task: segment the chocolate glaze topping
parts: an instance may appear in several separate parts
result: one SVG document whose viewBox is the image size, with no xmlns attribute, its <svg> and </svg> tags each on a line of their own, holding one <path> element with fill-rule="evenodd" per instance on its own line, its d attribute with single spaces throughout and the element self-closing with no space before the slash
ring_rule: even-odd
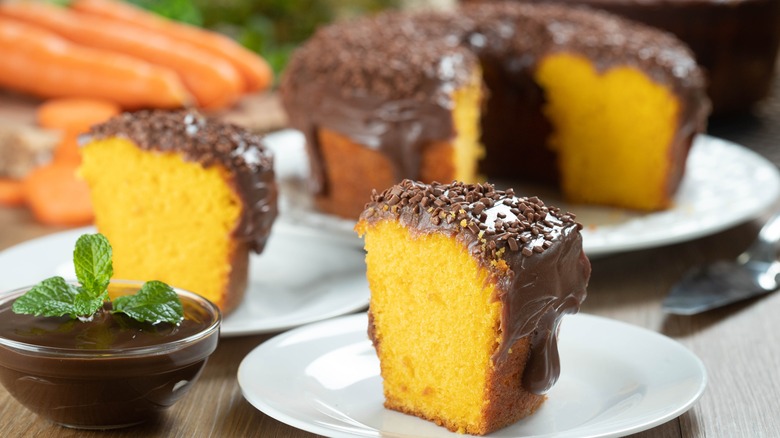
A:
<svg viewBox="0 0 780 438">
<path fill-rule="evenodd" d="M 466 5 L 455 11 L 423 12 L 388 12 L 372 17 L 334 24 L 320 30 L 294 54 L 282 79 L 281 96 L 292 125 L 307 135 L 315 192 L 325 192 L 317 135 L 319 129 L 326 128 L 347 136 L 356 142 L 385 153 L 394 164 L 397 178 L 419 179 L 420 149 L 427 141 L 449 139 L 455 135 L 450 113 L 453 106 L 451 92 L 469 81 L 479 63 L 499 63 L 508 74 L 532 75 L 540 60 L 547 54 L 561 52 L 580 54 L 592 60 L 600 71 L 623 65 L 636 67 L 660 84 L 670 87 L 682 100 L 680 120 L 687 121 L 676 141 L 684 141 L 704 128 L 709 105 L 704 93 L 704 77 L 687 48 L 669 34 L 601 12 L 554 5 L 497 3 Z"/>
<path fill-rule="evenodd" d="M 395 165 L 396 179 L 415 176 L 420 168 L 420 148 L 428 142 L 453 136 L 454 128 L 449 112 L 454 108 L 450 93 L 470 80 L 476 60 L 471 53 L 445 39 L 431 39 L 429 29 L 408 20 L 405 15 L 390 13 L 344 25 L 335 25 L 320 29 L 310 41 L 298 49 L 288 66 L 281 88 L 282 98 L 292 125 L 306 134 L 309 156 L 320 157 L 317 142 L 317 128 L 328 128 L 347 135 L 357 142 L 387 155 Z M 325 191 L 323 170 L 318 159 L 311 160 L 314 191 Z"/>
<path fill-rule="evenodd" d="M 200 163 L 205 167 L 222 164 L 232 174 L 234 187 L 243 204 L 240 220 L 233 233 L 236 238 L 249 242 L 251 248 L 258 253 L 263 249 L 278 211 L 277 202 L 277 188 L 274 177 L 272 154 L 262 143 L 262 138 L 238 126 L 210 120 L 193 110 L 169 111 L 144 111 L 125 113 L 99 125 L 93 126 L 81 142 L 112 137 L 125 137 L 144 150 L 180 153 L 188 160 Z"/>
<path fill-rule="evenodd" d="M 532 336 L 531 353 L 523 377 L 523 386 L 533 393 L 544 393 L 552 387 L 561 372 L 556 341 L 558 324 L 564 314 L 577 312 L 586 295 L 586 288 L 590 273 L 590 264 L 582 249 L 580 231 L 582 226 L 576 222 L 574 215 L 546 205 L 536 197 L 516 197 L 512 189 L 501 191 L 488 184 L 466 184 L 455 182 L 449 185 L 434 183 L 429 185 L 409 180 L 405 180 L 381 193 L 374 192 L 360 219 L 372 223 L 390 219 L 397 220 L 414 232 L 426 234 L 437 233 L 453 236 L 466 247 L 471 255 L 495 275 L 497 299 L 504 303 L 500 326 L 501 339 L 493 356 L 494 361 L 505 361 L 512 345 L 524 336 Z M 374 335 L 369 327 L 369 337 Z"/>
</svg>

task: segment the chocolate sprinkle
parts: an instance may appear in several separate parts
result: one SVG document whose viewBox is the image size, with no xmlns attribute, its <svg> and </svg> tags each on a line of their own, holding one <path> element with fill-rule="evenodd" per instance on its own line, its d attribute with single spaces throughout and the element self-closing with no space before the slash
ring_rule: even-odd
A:
<svg viewBox="0 0 780 438">
<path fill-rule="evenodd" d="M 274 177 L 273 158 L 269 150 L 264 146 L 262 138 L 238 126 L 209 119 L 194 110 L 165 111 L 157 110 L 145 110 L 132 113 L 124 113 L 104 123 L 92 127 L 90 131 L 79 139 L 81 143 L 114 137 L 127 138 L 143 150 L 180 153 L 187 160 L 199 163 L 205 167 L 220 165 L 225 167 L 233 177 L 232 184 L 243 204 L 239 222 L 233 232 L 234 237 L 249 242 L 252 249 L 259 254 L 263 249 L 278 211 L 277 204 L 277 188 Z"/>
<path fill-rule="evenodd" d="M 522 255 L 531 256 L 534 251 L 541 252 L 550 247 L 555 239 L 568 228 L 582 229 L 582 225 L 576 222 L 571 214 L 562 212 L 556 207 L 547 206 L 538 198 L 515 197 L 506 191 L 496 190 L 491 184 L 469 184 L 454 182 L 449 185 L 435 184 L 430 185 L 405 179 L 399 184 L 381 193 L 374 192 L 360 219 L 376 221 L 389 215 L 402 218 L 404 222 L 417 223 L 429 221 L 435 225 L 452 225 L 454 231 L 468 236 L 463 239 L 479 241 L 483 244 L 476 251 L 486 262 L 495 261 L 502 257 L 498 254 L 503 247 L 514 253 L 521 249 L 517 242 L 523 243 Z M 414 212 L 418 209 L 425 212 L 420 217 Z M 431 203 L 437 207 L 433 209 L 425 207 Z M 526 212 L 526 217 L 515 213 L 520 211 Z M 390 210 L 394 206 L 400 206 L 400 209 Z M 466 202 L 457 202 L 461 198 Z"/>
</svg>

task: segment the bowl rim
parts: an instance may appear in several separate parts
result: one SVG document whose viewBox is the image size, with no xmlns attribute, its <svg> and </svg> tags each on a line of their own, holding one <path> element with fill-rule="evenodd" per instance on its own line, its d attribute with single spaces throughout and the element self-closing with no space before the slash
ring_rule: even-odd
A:
<svg viewBox="0 0 780 438">
<path fill-rule="evenodd" d="M 192 345 L 213 335 L 219 335 L 222 318 L 221 310 L 213 303 L 204 297 L 191 291 L 171 286 L 177 294 L 194 302 L 213 316 L 210 324 L 202 330 L 185 338 L 149 346 L 111 349 L 87 349 L 52 347 L 44 345 L 34 344 L 13 340 L 0 335 L 0 346 L 17 350 L 29 355 L 62 358 L 117 359 L 138 357 L 164 354 L 176 351 Z M 0 306 L 19 297 L 35 285 L 29 285 L 6 292 L 0 293 Z M 108 285 L 112 284 L 141 287 L 145 282 L 141 281 L 117 279 L 111 279 Z M 79 285 L 79 281 L 65 280 L 70 284 Z"/>
</svg>

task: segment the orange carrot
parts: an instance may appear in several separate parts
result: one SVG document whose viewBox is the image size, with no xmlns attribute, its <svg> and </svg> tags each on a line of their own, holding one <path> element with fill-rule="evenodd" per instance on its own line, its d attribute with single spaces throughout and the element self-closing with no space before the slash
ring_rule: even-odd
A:
<svg viewBox="0 0 780 438">
<path fill-rule="evenodd" d="M 173 108 L 187 104 L 189 94 L 173 71 L 133 58 L 115 53 L 78 46 L 46 30 L 0 16 L 0 53 L 2 57 L 0 64 L 0 86 L 42 97 L 58 97 L 79 96 L 112 100 L 123 107 L 130 109 L 145 107 Z"/>
<path fill-rule="evenodd" d="M 81 157 L 78 145 L 78 136 L 88 131 L 91 126 L 105 121 L 121 112 L 120 108 L 112 102 L 98 99 L 68 98 L 48 100 L 38 107 L 36 113 L 38 125 L 47 129 L 58 130 L 62 132 L 62 137 L 54 152 L 54 161 L 80 164 Z"/>
<path fill-rule="evenodd" d="M 73 164 L 59 163 L 54 162 L 35 169 L 24 179 L 23 186 L 25 199 L 34 216 L 39 222 L 49 225 L 76 226 L 89 224 L 93 221 L 94 215 L 88 185 L 83 180 L 77 179 L 76 172 L 77 166 Z"/>
<path fill-rule="evenodd" d="M 70 132 L 66 132 L 54 149 L 53 160 L 54 162 L 63 163 L 67 163 L 77 165 L 81 165 L 81 156 L 78 141 L 78 134 Z"/>
<path fill-rule="evenodd" d="M 91 126 L 105 121 L 121 112 L 121 108 L 113 102 L 104 100 L 80 98 L 63 98 L 48 100 L 39 106 L 36 111 L 38 125 L 44 128 L 79 133 L 87 132 Z"/>
<path fill-rule="evenodd" d="M 235 102 L 244 88 L 243 80 L 234 67 L 224 59 L 213 55 L 189 44 L 161 35 L 153 34 L 143 29 L 100 17 L 78 13 L 51 4 L 34 2 L 16 3 L 0 3 L 0 15 L 20 20 L 48 29 L 78 44 L 125 54 L 162 66 L 175 70 L 197 101 L 200 106 L 207 108 L 222 108 Z"/>
<path fill-rule="evenodd" d="M 242 46 L 226 36 L 190 25 L 169 20 L 127 3 L 114 0 L 76 0 L 70 3 L 70 7 L 79 12 L 108 18 L 143 28 L 147 30 L 189 43 L 203 50 L 226 59 L 241 73 L 246 83 L 246 91 L 257 91 L 265 89 L 272 83 L 272 72 L 266 61 L 258 55 Z"/>
<path fill-rule="evenodd" d="M 24 204 L 24 195 L 22 182 L 18 180 L 6 178 L 0 178 L 0 205 L 7 206 L 19 206 Z"/>
</svg>

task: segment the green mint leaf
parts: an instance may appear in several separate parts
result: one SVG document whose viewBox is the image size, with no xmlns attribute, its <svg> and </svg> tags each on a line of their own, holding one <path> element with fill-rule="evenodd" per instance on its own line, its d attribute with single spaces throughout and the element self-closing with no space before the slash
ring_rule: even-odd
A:
<svg viewBox="0 0 780 438">
<path fill-rule="evenodd" d="M 53 277 L 43 281 L 15 300 L 12 308 L 13 312 L 21 314 L 29 314 L 37 316 L 56 317 L 70 315 L 72 319 L 81 316 L 92 316 L 102 305 L 102 299 L 86 299 L 77 287 L 68 283 L 61 277 Z"/>
<path fill-rule="evenodd" d="M 159 281 L 147 281 L 135 295 L 129 295 L 118 297 L 113 300 L 113 308 L 115 313 L 123 313 L 136 320 L 156 324 L 160 322 L 166 322 L 177 325 L 184 317 L 182 305 L 177 293 L 168 285 Z"/>
<path fill-rule="evenodd" d="M 91 318 L 98 310 L 102 308 L 103 304 L 106 300 L 107 292 L 103 295 L 95 297 L 83 292 L 83 288 L 79 287 L 79 293 L 74 300 L 74 311 L 76 316 Z"/>
<path fill-rule="evenodd" d="M 81 292 L 86 294 L 92 298 L 103 300 L 107 298 L 107 289 L 110 279 L 113 274 L 112 255 L 112 250 L 109 242 L 106 237 L 99 233 L 90 235 L 88 234 L 82 235 L 77 241 L 73 255 L 76 274 L 78 280 L 82 285 Z M 85 297 L 83 301 L 88 301 Z"/>
</svg>

